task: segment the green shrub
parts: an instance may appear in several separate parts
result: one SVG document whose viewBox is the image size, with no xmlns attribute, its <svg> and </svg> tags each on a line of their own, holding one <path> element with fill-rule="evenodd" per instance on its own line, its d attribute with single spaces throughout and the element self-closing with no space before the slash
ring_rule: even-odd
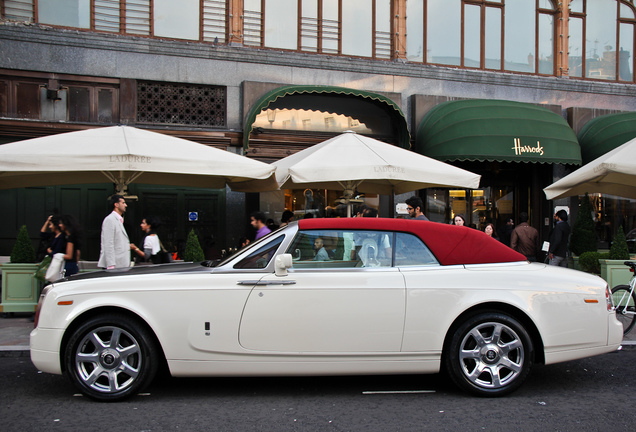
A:
<svg viewBox="0 0 636 432">
<path fill-rule="evenodd" d="M 570 240 L 570 250 L 577 255 L 581 255 L 585 252 L 594 252 L 598 250 L 598 243 L 595 231 L 594 222 L 592 216 L 592 209 L 587 192 L 585 196 L 582 200 L 578 211 L 577 218 L 572 228 L 572 232 Z"/>
<path fill-rule="evenodd" d="M 589 251 L 581 254 L 578 262 L 581 269 L 582 270 L 589 273 L 600 274 L 600 266 L 599 259 L 609 259 L 609 253 L 600 253 L 595 251 L 593 252 Z"/>
<path fill-rule="evenodd" d="M 20 229 L 17 238 L 16 242 L 14 246 L 10 255 L 10 263 L 36 263 L 36 254 L 30 238 L 28 234 L 26 225 L 23 225 Z"/>
<path fill-rule="evenodd" d="M 610 249 L 609 255 L 609 259 L 616 260 L 630 260 L 630 255 L 623 228 L 624 227 L 620 226 L 615 237 Z"/>
<path fill-rule="evenodd" d="M 199 262 L 204 260 L 205 256 L 200 244 L 197 236 L 193 229 L 192 229 L 188 235 L 184 255 L 184 261 L 189 262 Z"/>
</svg>

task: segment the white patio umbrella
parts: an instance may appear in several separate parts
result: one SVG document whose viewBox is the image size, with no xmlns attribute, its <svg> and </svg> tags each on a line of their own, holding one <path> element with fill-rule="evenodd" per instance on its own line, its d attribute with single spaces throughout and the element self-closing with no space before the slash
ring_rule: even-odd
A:
<svg viewBox="0 0 636 432">
<path fill-rule="evenodd" d="M 128 185 L 133 182 L 191 187 L 222 188 L 227 184 L 234 190 L 241 190 L 241 184 L 247 181 L 260 182 L 262 187 L 277 188 L 273 173 L 275 168 L 267 164 L 226 151 L 167 135 L 127 126 L 113 126 L 59 134 L 0 145 L 0 189 L 49 185 L 113 182 L 117 193 L 124 194 Z"/>
<path fill-rule="evenodd" d="M 344 190 L 345 201 L 352 198 L 355 191 L 387 195 L 400 194 L 424 188 L 435 187 L 457 187 L 473 189 L 479 187 L 480 175 L 473 173 L 399 147 L 368 137 L 349 131 L 335 137 L 277 161 L 272 164 L 276 169 L 276 179 L 281 189 L 300 188 L 316 188 L 334 190 Z"/>
<path fill-rule="evenodd" d="M 615 195 L 627 198 L 636 199 L 636 138 L 635 138 L 592 161 L 544 189 L 547 199 L 556 199 L 564 197 L 582 195 L 586 193 L 601 193 Z"/>
</svg>

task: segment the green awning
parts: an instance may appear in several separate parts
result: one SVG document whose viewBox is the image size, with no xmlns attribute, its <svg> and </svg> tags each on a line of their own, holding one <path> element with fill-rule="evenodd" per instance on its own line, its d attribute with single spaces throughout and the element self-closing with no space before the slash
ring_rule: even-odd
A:
<svg viewBox="0 0 636 432">
<path fill-rule="evenodd" d="M 391 134 L 395 139 L 397 145 L 404 148 L 410 148 L 410 135 L 406 119 L 399 106 L 386 96 L 371 92 L 341 87 L 327 86 L 309 86 L 291 85 L 277 88 L 265 94 L 256 102 L 247 115 L 244 126 L 244 149 L 248 149 L 250 136 L 253 130 L 253 125 L 257 115 L 267 109 L 283 108 L 306 109 L 336 113 L 354 117 L 370 123 L 377 121 L 379 112 L 391 125 Z M 309 100 L 305 98 L 299 98 L 303 95 L 313 97 Z M 365 104 L 370 105 L 368 110 L 363 109 Z"/>
<path fill-rule="evenodd" d="M 447 102 L 434 107 L 420 122 L 417 132 L 415 152 L 444 161 L 464 160 L 473 161 L 497 161 L 555 163 L 581 165 L 580 148 L 575 134 L 564 119 L 546 108 L 524 103 L 500 100 L 460 100 Z"/>
<path fill-rule="evenodd" d="M 636 137 L 636 112 L 625 112 L 623 113 L 611 114 L 598 117 L 591 120 L 582 128 L 578 135 L 583 163 L 588 163 Z"/>
</svg>

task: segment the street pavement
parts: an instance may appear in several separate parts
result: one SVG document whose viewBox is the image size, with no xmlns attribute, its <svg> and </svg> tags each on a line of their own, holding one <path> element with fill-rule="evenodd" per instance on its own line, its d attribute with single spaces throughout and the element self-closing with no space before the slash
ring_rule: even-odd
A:
<svg viewBox="0 0 636 432">
<path fill-rule="evenodd" d="M 29 357 L 29 335 L 33 327 L 32 314 L 25 314 L 15 313 L 6 317 L 0 317 L 0 357 Z M 623 345 L 636 345 L 636 330 L 634 330 L 624 337 Z"/>
</svg>

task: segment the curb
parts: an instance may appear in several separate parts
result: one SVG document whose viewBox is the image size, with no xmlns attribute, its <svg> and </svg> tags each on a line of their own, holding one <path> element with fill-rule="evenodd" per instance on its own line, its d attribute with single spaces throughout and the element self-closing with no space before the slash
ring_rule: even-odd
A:
<svg viewBox="0 0 636 432">
<path fill-rule="evenodd" d="M 17 346 L 0 346 L 0 358 L 5 357 L 30 357 L 30 348 L 27 346 L 19 345 Z"/>
</svg>

